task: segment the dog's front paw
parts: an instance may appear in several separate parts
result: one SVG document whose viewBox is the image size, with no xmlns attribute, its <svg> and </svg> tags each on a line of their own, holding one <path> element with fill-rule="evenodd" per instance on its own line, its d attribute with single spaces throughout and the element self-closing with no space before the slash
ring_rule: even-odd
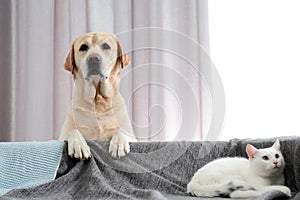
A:
<svg viewBox="0 0 300 200">
<path fill-rule="evenodd" d="M 90 149 L 82 135 L 78 130 L 73 130 L 73 131 L 68 138 L 68 154 L 72 157 L 78 158 L 82 160 L 83 159 L 87 159 L 91 157 L 91 154 Z"/>
<path fill-rule="evenodd" d="M 126 154 L 130 152 L 130 146 L 127 138 L 124 134 L 120 133 L 116 133 L 118 134 L 114 134 L 110 142 L 109 151 L 110 155 L 114 158 L 119 158 L 126 155 Z"/>
</svg>

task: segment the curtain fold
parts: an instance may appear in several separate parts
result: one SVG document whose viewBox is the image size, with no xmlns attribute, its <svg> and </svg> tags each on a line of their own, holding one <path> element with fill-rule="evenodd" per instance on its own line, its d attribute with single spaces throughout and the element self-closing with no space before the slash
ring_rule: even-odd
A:
<svg viewBox="0 0 300 200">
<path fill-rule="evenodd" d="M 108 32 L 116 34 L 131 60 L 131 65 L 123 71 L 120 90 L 126 102 L 136 135 L 139 141 L 168 140 L 197 140 L 204 139 L 211 119 L 210 95 L 205 82 L 207 77 L 202 76 L 200 70 L 203 59 L 208 59 L 209 45 L 207 7 L 207 1 L 174 1 L 170 0 L 164 1 L 155 0 L 151 1 L 139 0 L 112 1 L 98 0 L 85 1 L 81 0 L 68 1 L 52 0 L 29 0 L 25 1 L 11 0 L 3 0 L 0 6 L 1 33 L 0 42 L 1 48 L 0 53 L 1 71 L 0 76 L 1 80 L 0 89 L 2 96 L 0 100 L 1 119 L 0 124 L 0 141 L 13 141 L 46 140 L 57 139 L 69 106 L 74 88 L 72 77 L 63 67 L 64 61 L 74 39 L 83 33 L 93 31 Z M 197 44 L 191 47 L 190 43 Z M 200 56 L 206 54 L 206 58 Z"/>
<path fill-rule="evenodd" d="M 11 21 L 11 14 L 10 12 L 11 8 L 11 4 L 9 0 L 5 0 L 1 2 L 0 11 L 0 22 L 1 26 L 0 33 L 1 37 L 0 38 L 0 45 L 2 48 L 0 56 L 0 64 L 1 68 L 0 77 L 1 82 L 0 87 L 1 94 L 0 103 L 1 120 L 0 121 L 0 141 L 8 141 L 14 136 L 10 132 L 13 123 L 11 119 L 12 117 L 12 104 L 11 100 L 12 94 L 12 86 L 11 82 L 12 71 L 11 67 L 13 63 L 11 58 L 13 52 L 11 42 L 12 42 L 11 27 L 12 22 Z"/>
</svg>

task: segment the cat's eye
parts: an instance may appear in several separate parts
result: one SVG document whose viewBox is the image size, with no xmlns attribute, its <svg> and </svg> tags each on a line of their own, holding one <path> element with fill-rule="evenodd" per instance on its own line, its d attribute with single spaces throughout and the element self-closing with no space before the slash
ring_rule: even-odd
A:
<svg viewBox="0 0 300 200">
<path fill-rule="evenodd" d="M 269 160 L 269 157 L 267 156 L 263 156 L 262 159 L 265 160 Z"/>
<path fill-rule="evenodd" d="M 86 51 L 90 48 L 85 44 L 82 44 L 80 47 L 79 51 Z"/>
<path fill-rule="evenodd" d="M 275 154 L 275 158 L 278 159 L 279 158 L 279 154 Z"/>
<path fill-rule="evenodd" d="M 104 50 L 108 50 L 112 48 L 106 43 L 103 43 L 101 46 L 101 48 Z"/>
</svg>

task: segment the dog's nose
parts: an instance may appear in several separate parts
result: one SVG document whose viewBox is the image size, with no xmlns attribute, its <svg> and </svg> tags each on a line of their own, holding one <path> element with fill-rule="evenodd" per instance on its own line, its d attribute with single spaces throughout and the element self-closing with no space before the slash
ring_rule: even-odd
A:
<svg viewBox="0 0 300 200">
<path fill-rule="evenodd" d="M 100 55 L 94 53 L 90 55 L 87 58 L 86 63 L 87 61 L 88 72 L 88 76 L 95 75 L 99 75 L 101 74 L 100 70 L 101 64 L 101 59 Z"/>
<path fill-rule="evenodd" d="M 101 63 L 101 59 L 100 55 L 96 54 L 92 54 L 88 56 L 87 61 L 89 63 Z"/>
</svg>

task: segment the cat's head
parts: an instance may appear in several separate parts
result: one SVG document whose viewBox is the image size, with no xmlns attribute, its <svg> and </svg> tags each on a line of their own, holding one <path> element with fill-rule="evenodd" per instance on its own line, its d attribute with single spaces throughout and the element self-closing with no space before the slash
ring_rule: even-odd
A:
<svg viewBox="0 0 300 200">
<path fill-rule="evenodd" d="M 248 155 L 250 163 L 251 169 L 258 175 L 264 177 L 270 177 L 279 175 L 283 172 L 285 164 L 285 163 L 284 159 L 280 150 L 280 143 L 278 139 L 276 141 L 271 147 L 262 149 L 258 149 L 253 146 L 254 145 L 248 144 L 246 147 L 246 151 Z"/>
</svg>

